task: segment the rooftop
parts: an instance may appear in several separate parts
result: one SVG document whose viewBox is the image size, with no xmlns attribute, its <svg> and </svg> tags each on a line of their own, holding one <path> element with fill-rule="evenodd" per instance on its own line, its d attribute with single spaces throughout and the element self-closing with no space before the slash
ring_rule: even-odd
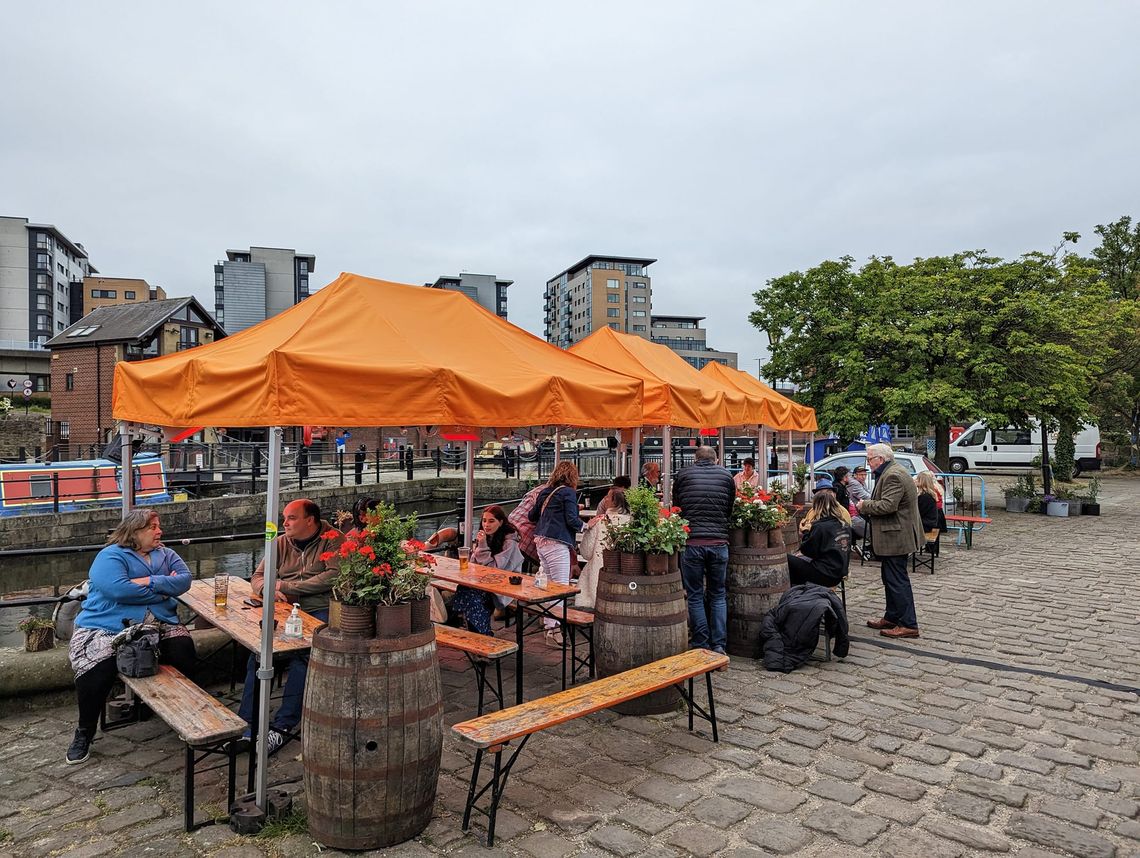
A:
<svg viewBox="0 0 1140 858">
<path fill-rule="evenodd" d="M 565 274 L 576 271 L 587 266 L 595 261 L 607 261 L 623 263 L 632 263 L 647 266 L 657 261 L 655 258 L 646 258 L 622 256 L 592 254 L 549 279 L 554 280 Z"/>
</svg>

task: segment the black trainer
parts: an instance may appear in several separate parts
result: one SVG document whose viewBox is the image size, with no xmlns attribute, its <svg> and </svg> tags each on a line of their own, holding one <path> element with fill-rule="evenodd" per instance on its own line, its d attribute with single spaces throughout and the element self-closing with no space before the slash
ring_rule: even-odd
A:
<svg viewBox="0 0 1140 858">
<path fill-rule="evenodd" d="M 65 761 L 69 765 L 79 764 L 84 762 L 89 758 L 93 735 L 82 728 L 77 728 L 72 742 L 66 753 Z"/>
</svg>

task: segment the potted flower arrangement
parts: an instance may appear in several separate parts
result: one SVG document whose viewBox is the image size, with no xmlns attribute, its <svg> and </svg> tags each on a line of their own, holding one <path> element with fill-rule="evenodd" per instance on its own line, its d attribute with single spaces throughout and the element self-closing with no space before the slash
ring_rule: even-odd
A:
<svg viewBox="0 0 1140 858">
<path fill-rule="evenodd" d="M 1099 495 L 1101 484 L 1099 476 L 1094 476 L 1090 478 L 1085 496 L 1082 502 L 1082 513 L 1086 515 L 1099 516 L 1100 512 Z"/>
<path fill-rule="evenodd" d="M 679 556 L 687 541 L 690 528 L 687 521 L 680 516 L 680 507 L 669 507 L 661 506 L 658 510 L 658 519 L 655 527 L 651 529 L 647 544 L 646 573 L 661 575 L 679 569 Z"/>
<path fill-rule="evenodd" d="M 1006 511 L 1014 513 L 1023 513 L 1027 511 L 1030 501 L 1036 493 L 1035 477 L 1031 474 L 1018 476 L 1015 486 L 1005 491 Z"/>
<path fill-rule="evenodd" d="M 1048 516 L 1057 517 L 1068 517 L 1069 511 L 1069 505 L 1067 501 L 1060 499 L 1055 494 L 1048 494 L 1042 499 L 1042 503 Z"/>
<path fill-rule="evenodd" d="M 430 623 L 427 594 L 435 558 L 423 553 L 426 546 L 414 538 L 416 516 L 400 517 L 391 504 L 382 503 L 365 515 L 363 527 L 348 530 L 338 550 L 321 553 L 321 559 L 327 562 L 336 562 L 340 570 L 332 586 L 332 601 L 330 605 L 330 627 L 347 635 L 371 637 L 374 623 L 380 637 L 395 637 L 426 629 Z"/>
<path fill-rule="evenodd" d="M 622 574 L 664 574 L 677 565 L 677 558 L 686 541 L 689 528 L 686 520 L 680 517 L 678 507 L 661 507 L 652 488 L 639 487 L 628 490 L 626 496 L 630 509 L 630 520 L 623 524 L 607 523 L 606 547 L 619 552 L 619 567 Z"/>
<path fill-rule="evenodd" d="M 1064 501 L 1068 503 L 1068 516 L 1071 517 L 1082 515 L 1082 500 L 1075 486 L 1071 484 L 1060 484 L 1055 489 L 1054 493 L 1057 500 Z"/>
<path fill-rule="evenodd" d="M 793 503 L 797 505 L 803 505 L 806 501 L 806 493 L 805 491 L 809 474 L 809 469 L 806 463 L 801 462 L 795 464 L 793 467 L 794 486 Z"/>
<path fill-rule="evenodd" d="M 25 634 L 25 651 L 30 652 L 36 652 L 49 650 L 55 647 L 54 623 L 52 619 L 43 617 L 29 616 L 17 624 L 17 629 Z"/>
<path fill-rule="evenodd" d="M 756 549 L 776 545 L 783 546 L 783 538 L 780 529 L 787 524 L 790 518 L 785 509 L 776 499 L 777 495 L 745 483 L 738 489 L 730 520 L 730 546 L 739 547 L 747 545 Z"/>
</svg>

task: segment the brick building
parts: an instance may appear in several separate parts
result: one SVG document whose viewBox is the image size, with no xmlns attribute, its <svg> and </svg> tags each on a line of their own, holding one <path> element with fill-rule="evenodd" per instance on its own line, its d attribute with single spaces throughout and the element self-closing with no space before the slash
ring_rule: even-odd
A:
<svg viewBox="0 0 1140 858">
<path fill-rule="evenodd" d="M 164 355 L 209 343 L 225 336 L 225 332 L 196 299 L 189 297 L 99 307 L 46 343 L 51 352 L 52 432 L 47 444 L 57 446 L 56 459 L 83 458 L 98 454 L 116 429 L 111 407 L 115 364 L 121 360 L 140 360 Z"/>
</svg>

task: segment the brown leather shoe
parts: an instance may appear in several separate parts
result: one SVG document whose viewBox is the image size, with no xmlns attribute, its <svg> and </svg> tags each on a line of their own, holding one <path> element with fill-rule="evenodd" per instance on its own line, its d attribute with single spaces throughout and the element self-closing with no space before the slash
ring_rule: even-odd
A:
<svg viewBox="0 0 1140 858">
<path fill-rule="evenodd" d="M 920 636 L 918 628 L 910 628 L 897 626 L 890 628 L 882 629 L 879 635 L 891 638 L 919 638 Z"/>
<path fill-rule="evenodd" d="M 866 625 L 870 628 L 879 630 L 888 629 L 892 629 L 896 628 L 896 624 L 887 620 L 884 617 L 879 619 L 866 621 Z"/>
</svg>

